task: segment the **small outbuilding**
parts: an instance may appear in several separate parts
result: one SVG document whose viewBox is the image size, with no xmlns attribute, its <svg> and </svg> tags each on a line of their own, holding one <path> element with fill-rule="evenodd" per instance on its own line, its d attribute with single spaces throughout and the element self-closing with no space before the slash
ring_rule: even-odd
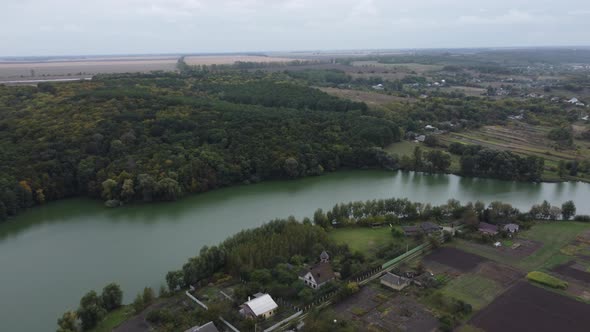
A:
<svg viewBox="0 0 590 332">
<path fill-rule="evenodd" d="M 394 274 L 390 272 L 387 272 L 382 278 L 381 276 L 380 283 L 383 285 L 399 291 L 410 285 L 411 281 L 410 279 L 400 276 Z"/>
<path fill-rule="evenodd" d="M 503 230 L 511 234 L 517 233 L 519 230 L 519 226 L 518 224 L 510 223 L 503 226 Z"/>
<path fill-rule="evenodd" d="M 241 306 L 240 313 L 244 316 L 252 318 L 268 318 L 276 313 L 278 306 L 269 294 L 265 294 L 257 293 L 254 299 L 250 299 Z"/>
</svg>

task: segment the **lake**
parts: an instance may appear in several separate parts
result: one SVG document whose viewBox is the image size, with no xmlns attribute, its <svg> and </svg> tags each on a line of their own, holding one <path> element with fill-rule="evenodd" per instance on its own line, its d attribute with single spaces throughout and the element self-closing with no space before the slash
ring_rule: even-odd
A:
<svg viewBox="0 0 590 332">
<path fill-rule="evenodd" d="M 571 199 L 575 201 L 579 213 L 590 214 L 590 183 L 521 183 L 486 179 L 464 178 L 452 175 L 429 175 L 409 172 L 345 171 L 322 176 L 290 181 L 280 181 L 227 188 L 188 197 L 177 202 L 127 206 L 116 209 L 105 208 L 101 202 L 85 199 L 70 199 L 35 208 L 0 226 L 0 331 L 55 331 L 57 318 L 66 310 L 77 308 L 79 299 L 92 288 L 100 292 L 103 286 L 114 280 L 123 287 L 125 302 L 130 302 L 143 287 L 151 286 L 157 291 L 168 271 L 179 268 L 204 245 L 212 245 L 241 230 L 258 226 L 271 219 L 293 215 L 299 218 L 312 215 L 317 208 L 330 209 L 335 203 L 381 198 L 406 197 L 410 200 L 440 204 L 453 197 L 463 202 L 481 200 L 487 203 L 498 200 L 510 203 L 516 207 L 525 209 L 545 199 L 556 205 Z"/>
</svg>

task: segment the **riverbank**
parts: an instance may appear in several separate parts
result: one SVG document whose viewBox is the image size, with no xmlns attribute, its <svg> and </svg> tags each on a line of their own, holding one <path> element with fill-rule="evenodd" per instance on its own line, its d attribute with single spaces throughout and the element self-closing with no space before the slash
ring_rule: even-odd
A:
<svg viewBox="0 0 590 332">
<path fill-rule="evenodd" d="M 125 294 L 124 303 L 132 302 L 134 295 L 147 286 L 157 289 L 165 283 L 164 276 L 167 272 L 178 268 L 204 245 L 214 245 L 231 235 L 245 229 L 253 228 L 278 217 L 296 216 L 299 220 L 312 216 L 317 208 L 329 209 L 337 203 L 406 196 L 409 200 L 442 205 L 451 197 L 463 202 L 479 200 L 489 203 L 496 200 L 507 202 L 518 208 L 525 209 L 546 199 L 556 206 L 571 198 L 575 201 L 579 214 L 590 214 L 590 207 L 586 202 L 590 194 L 590 185 L 581 183 L 524 183 L 486 179 L 463 178 L 452 175 L 367 170 L 363 171 L 346 171 L 289 181 L 272 181 L 226 188 L 184 198 L 178 201 L 162 204 L 127 205 L 117 209 L 106 208 L 100 201 L 80 198 L 52 202 L 26 211 L 10 222 L 0 224 L 0 266 L 10 266 L 0 274 L 0 291 L 4 296 L 0 298 L 0 330 L 46 331 L 48 326 L 53 330 L 57 318 L 67 309 L 76 308 L 81 295 L 92 289 L 99 289 L 109 282 L 118 281 Z M 29 296 L 35 296 L 36 301 L 25 301 Z M 27 319 L 35 314 L 36 320 Z"/>
</svg>

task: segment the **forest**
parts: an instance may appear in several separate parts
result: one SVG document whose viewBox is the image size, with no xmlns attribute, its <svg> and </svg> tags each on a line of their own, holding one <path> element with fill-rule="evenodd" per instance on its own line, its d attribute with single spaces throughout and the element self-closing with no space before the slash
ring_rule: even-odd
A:
<svg viewBox="0 0 590 332">
<path fill-rule="evenodd" d="M 233 184 L 316 175 L 342 168 L 395 167 L 395 161 L 380 149 L 401 139 L 403 132 L 398 123 L 377 114 L 370 114 L 366 105 L 333 97 L 283 73 L 222 71 L 212 72 L 129 74 L 98 76 L 91 81 L 60 84 L 41 84 L 37 87 L 21 86 L 0 86 L 0 221 L 34 205 L 67 197 L 82 195 L 105 200 L 109 207 L 125 203 L 175 200 L 185 194 L 202 192 Z"/>
</svg>

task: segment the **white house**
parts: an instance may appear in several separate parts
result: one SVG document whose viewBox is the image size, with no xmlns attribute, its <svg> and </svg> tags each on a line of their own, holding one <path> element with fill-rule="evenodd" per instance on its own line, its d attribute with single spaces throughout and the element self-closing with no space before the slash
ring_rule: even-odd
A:
<svg viewBox="0 0 590 332">
<path fill-rule="evenodd" d="M 570 100 L 566 101 L 571 104 L 575 104 L 579 102 L 579 100 L 575 97 L 571 98 Z"/>
<path fill-rule="evenodd" d="M 308 269 L 303 270 L 299 275 L 299 279 L 303 281 L 305 285 L 313 289 L 318 289 L 327 283 L 335 279 L 335 274 L 329 262 L 329 256 L 327 252 L 323 251 L 320 256 L 320 262 Z"/>
<path fill-rule="evenodd" d="M 243 316 L 254 318 L 261 317 L 266 319 L 276 313 L 278 306 L 269 294 L 262 294 L 258 293 L 260 294 L 256 294 L 254 299 L 250 299 L 241 306 L 240 312 Z"/>
</svg>

